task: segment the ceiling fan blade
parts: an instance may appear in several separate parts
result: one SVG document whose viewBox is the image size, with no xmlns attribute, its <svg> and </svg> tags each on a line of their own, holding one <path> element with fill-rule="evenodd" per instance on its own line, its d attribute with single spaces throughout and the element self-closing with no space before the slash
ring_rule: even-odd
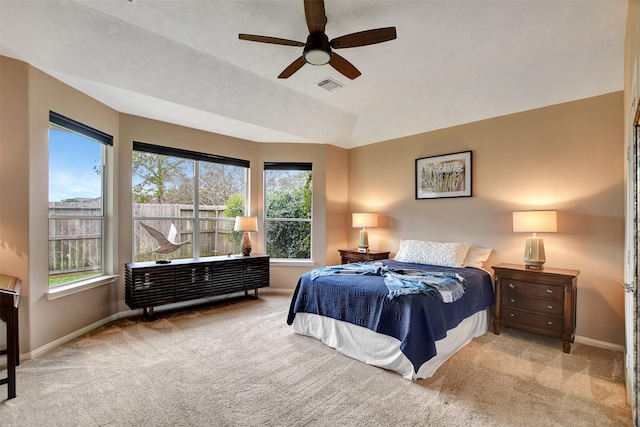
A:
<svg viewBox="0 0 640 427">
<path fill-rule="evenodd" d="M 339 55 L 332 51 L 332 57 L 329 63 L 332 67 L 350 79 L 354 79 L 361 75 L 360 71 L 348 61 Z"/>
<path fill-rule="evenodd" d="M 307 25 L 310 33 L 319 32 L 323 32 L 324 34 L 327 20 L 325 12 L 324 0 L 304 0 L 304 4 L 305 14 Z"/>
<path fill-rule="evenodd" d="M 266 43 L 291 46 L 303 47 L 304 43 L 297 41 L 273 37 L 245 34 L 239 34 L 239 39 L 249 41 L 259 42 Z"/>
<path fill-rule="evenodd" d="M 291 76 L 292 75 L 302 67 L 306 62 L 302 56 L 301 56 L 288 66 L 278 77 L 278 78 L 285 79 Z"/>
<path fill-rule="evenodd" d="M 396 39 L 396 27 L 387 27 L 385 28 L 373 29 L 354 33 L 342 36 L 332 39 L 330 43 L 331 47 L 335 49 L 357 47 L 380 43 Z"/>
</svg>

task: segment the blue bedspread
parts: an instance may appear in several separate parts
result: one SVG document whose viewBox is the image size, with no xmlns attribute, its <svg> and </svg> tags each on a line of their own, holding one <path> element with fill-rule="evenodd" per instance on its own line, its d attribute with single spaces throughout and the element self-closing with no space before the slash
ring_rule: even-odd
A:
<svg viewBox="0 0 640 427">
<path fill-rule="evenodd" d="M 312 281 L 310 272 L 302 275 L 294 292 L 287 321 L 290 326 L 293 322 L 297 312 L 304 312 L 321 315 L 365 327 L 376 332 L 392 336 L 401 342 L 400 349 L 412 363 L 416 373 L 422 364 L 436 355 L 435 341 L 445 338 L 448 330 L 454 328 L 464 319 L 494 304 L 493 286 L 489 273 L 475 268 L 452 268 L 418 264 L 403 263 L 392 260 L 382 260 L 384 264 L 395 269 L 412 269 L 456 272 L 465 278 L 466 291 L 463 297 L 456 301 L 446 304 L 439 300 L 422 294 L 406 295 L 389 299 L 383 276 L 344 276 L 339 275 L 320 277 Z"/>
</svg>

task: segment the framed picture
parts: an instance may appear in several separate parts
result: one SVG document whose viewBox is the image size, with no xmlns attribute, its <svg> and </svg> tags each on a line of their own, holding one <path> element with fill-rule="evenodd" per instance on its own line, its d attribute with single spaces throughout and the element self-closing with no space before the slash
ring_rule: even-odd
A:
<svg viewBox="0 0 640 427">
<path fill-rule="evenodd" d="M 471 178 L 472 174 L 471 155 L 471 151 L 460 152 L 444 155 L 420 158 L 415 160 L 415 171 L 416 185 L 415 189 L 416 199 L 452 198 L 455 197 L 471 197 Z"/>
</svg>

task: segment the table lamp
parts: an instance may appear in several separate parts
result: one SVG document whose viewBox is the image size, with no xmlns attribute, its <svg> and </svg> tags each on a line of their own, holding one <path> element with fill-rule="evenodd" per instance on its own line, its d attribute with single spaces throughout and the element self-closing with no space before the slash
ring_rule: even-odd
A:
<svg viewBox="0 0 640 427">
<path fill-rule="evenodd" d="M 241 245 L 242 254 L 245 256 L 249 256 L 252 250 L 251 241 L 249 236 L 249 232 L 258 232 L 257 217 L 249 217 L 237 216 L 235 222 L 234 231 L 242 231 L 244 232 Z"/>
<path fill-rule="evenodd" d="M 367 253 L 369 248 L 368 241 L 368 233 L 366 227 L 377 227 L 377 213 L 352 213 L 352 224 L 353 228 L 362 228 L 360 232 L 359 241 L 358 252 Z"/>
<path fill-rule="evenodd" d="M 544 244 L 543 239 L 537 236 L 536 233 L 551 232 L 557 232 L 557 212 L 554 210 L 532 210 L 528 211 L 521 211 L 513 212 L 513 233 L 524 232 L 529 232 L 534 234 L 526 239 L 526 243 L 524 257 L 525 267 L 533 269 L 543 269 L 543 265 L 546 261 L 545 257 Z"/>
</svg>

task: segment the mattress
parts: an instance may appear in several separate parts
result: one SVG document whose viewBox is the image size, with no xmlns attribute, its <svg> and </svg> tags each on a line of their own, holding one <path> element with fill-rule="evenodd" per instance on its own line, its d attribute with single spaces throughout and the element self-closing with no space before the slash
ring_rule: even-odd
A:
<svg viewBox="0 0 640 427">
<path fill-rule="evenodd" d="M 465 319 L 456 327 L 448 331 L 446 337 L 435 342 L 437 354 L 419 367 L 415 367 L 400 349 L 400 341 L 388 335 L 380 334 L 361 326 L 315 314 L 301 312 L 297 314 L 293 324 L 294 331 L 299 334 L 315 338 L 344 355 L 364 363 L 400 373 L 405 379 L 412 380 L 431 377 L 444 362 L 473 339 L 483 335 L 487 332 L 489 323 L 490 309 L 478 312 Z"/>
</svg>

